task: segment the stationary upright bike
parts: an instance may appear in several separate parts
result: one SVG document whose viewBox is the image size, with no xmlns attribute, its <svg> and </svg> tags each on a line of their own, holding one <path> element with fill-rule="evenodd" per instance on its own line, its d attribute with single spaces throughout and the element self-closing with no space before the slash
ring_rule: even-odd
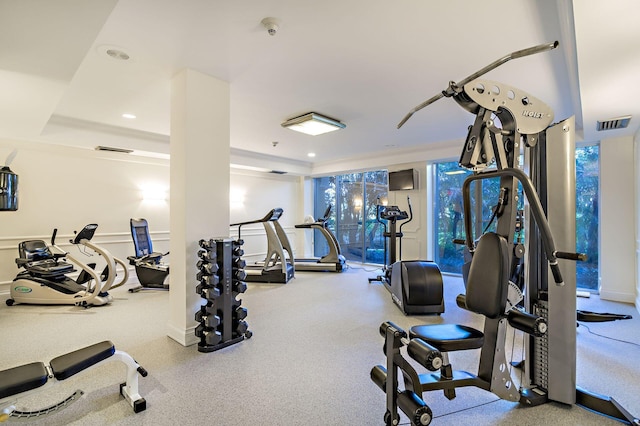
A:
<svg viewBox="0 0 640 426">
<path fill-rule="evenodd" d="M 441 273 L 437 264 L 429 261 L 416 260 L 402 261 L 402 227 L 409 223 L 413 218 L 411 200 L 407 196 L 408 212 L 400 210 L 399 206 L 384 206 L 377 203 L 377 220 L 384 227 L 385 247 L 384 253 L 385 263 L 382 268 L 382 275 L 373 278 L 369 278 L 369 282 L 380 281 L 391 294 L 392 300 L 406 315 L 419 314 L 440 314 L 444 312 L 443 284 Z M 395 257 L 398 248 L 400 260 Z M 389 242 L 389 249 L 387 254 L 387 238 Z"/>
</svg>

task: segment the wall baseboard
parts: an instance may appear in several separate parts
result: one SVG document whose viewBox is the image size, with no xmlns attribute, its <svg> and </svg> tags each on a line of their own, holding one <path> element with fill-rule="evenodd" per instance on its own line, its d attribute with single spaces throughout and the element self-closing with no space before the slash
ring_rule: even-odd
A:
<svg viewBox="0 0 640 426">
<path fill-rule="evenodd" d="M 619 292 L 600 290 L 600 298 L 604 300 L 634 304 L 635 303 L 638 307 L 638 301 L 635 294 Z"/>
</svg>

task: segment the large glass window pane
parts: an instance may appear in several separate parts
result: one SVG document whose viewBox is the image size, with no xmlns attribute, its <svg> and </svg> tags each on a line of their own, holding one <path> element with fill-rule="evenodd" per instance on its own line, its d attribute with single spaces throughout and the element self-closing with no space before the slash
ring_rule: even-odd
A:
<svg viewBox="0 0 640 426">
<path fill-rule="evenodd" d="M 333 206 L 328 225 L 329 229 L 334 233 L 340 245 L 342 252 L 346 259 L 360 262 L 383 263 L 383 256 L 384 242 L 382 235 L 382 228 L 376 221 L 376 205 L 379 199 L 387 198 L 387 170 L 348 174 L 332 177 L 314 178 L 314 213 L 316 218 L 321 216 L 329 204 Z M 318 257 L 323 256 L 328 250 L 326 242 L 319 233 L 314 236 L 314 255 Z"/>
<path fill-rule="evenodd" d="M 321 218 L 328 206 L 331 205 L 332 207 L 329 219 L 327 222 L 328 229 L 335 234 L 336 230 L 336 180 L 334 176 L 314 179 L 314 215 L 316 219 Z M 321 257 L 328 253 L 329 247 L 324 236 L 316 229 L 314 229 L 314 257 Z"/>
<path fill-rule="evenodd" d="M 594 145 L 576 148 L 576 251 L 587 254 L 588 258 L 586 262 L 577 262 L 576 266 L 577 274 L 577 286 L 583 290 L 598 291 L 598 234 L 599 216 L 598 212 L 599 188 L 599 146 Z"/>
<path fill-rule="evenodd" d="M 376 221 L 377 211 L 377 204 L 387 197 L 388 191 L 388 174 L 386 170 L 381 171 L 373 171 L 364 173 L 365 187 L 365 212 L 364 237 L 363 241 L 364 245 L 364 262 L 368 263 L 383 264 L 385 260 L 384 257 L 384 246 L 383 227 Z"/>
<path fill-rule="evenodd" d="M 457 162 L 453 161 L 434 164 L 434 201 L 435 209 L 434 214 L 435 240 L 435 261 L 443 272 L 460 273 L 463 262 L 463 246 L 454 244 L 454 240 L 464 238 L 463 209 L 461 188 L 465 178 L 471 173 L 460 168 Z"/>
<path fill-rule="evenodd" d="M 337 179 L 337 207 L 336 211 L 337 217 L 337 231 L 336 236 L 341 246 L 343 254 L 347 260 L 353 260 L 361 262 L 363 258 L 362 229 L 363 207 L 363 173 L 354 173 L 338 176 Z"/>
</svg>

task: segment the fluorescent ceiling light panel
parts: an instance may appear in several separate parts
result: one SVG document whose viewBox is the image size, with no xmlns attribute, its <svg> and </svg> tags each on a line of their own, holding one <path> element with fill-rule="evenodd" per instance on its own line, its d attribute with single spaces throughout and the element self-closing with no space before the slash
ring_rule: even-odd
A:
<svg viewBox="0 0 640 426">
<path fill-rule="evenodd" d="M 346 125 L 336 120 L 312 112 L 288 120 L 281 124 L 283 127 L 314 136 L 345 128 Z"/>
</svg>

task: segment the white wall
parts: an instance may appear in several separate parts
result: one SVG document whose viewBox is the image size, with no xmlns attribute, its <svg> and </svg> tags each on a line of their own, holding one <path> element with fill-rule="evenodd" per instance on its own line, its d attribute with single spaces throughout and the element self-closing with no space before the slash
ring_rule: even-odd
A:
<svg viewBox="0 0 640 426">
<path fill-rule="evenodd" d="M 52 229 L 58 228 L 57 242 L 67 241 L 86 224 L 96 222 L 99 226 L 93 240 L 126 262 L 126 257 L 134 253 L 128 220 L 133 217 L 142 217 L 148 220 L 155 251 L 169 251 L 169 201 L 143 201 L 142 188 L 149 186 L 169 190 L 169 161 L 53 145 L 18 141 L 0 140 L 0 158 L 2 162 L 15 147 L 19 152 L 10 167 L 19 177 L 19 209 L 15 212 L 0 212 L 0 295 L 8 293 L 10 283 L 18 272 L 14 259 L 18 256 L 17 247 L 19 242 L 30 239 L 50 240 Z M 299 242 L 294 225 L 303 221 L 304 213 L 300 197 L 303 181 L 297 176 L 231 170 L 230 179 L 230 222 L 254 220 L 263 217 L 271 208 L 280 207 L 285 209 L 281 221 L 294 249 Z M 242 227 L 248 261 L 261 260 L 266 254 L 266 240 L 262 226 Z M 132 287 L 138 282 L 131 268 L 129 282 Z M 77 250 L 67 243 L 62 245 L 65 250 Z M 230 235 L 237 234 L 237 227 L 230 228 Z"/>
<path fill-rule="evenodd" d="M 282 208 L 284 212 L 279 221 L 284 230 L 295 254 L 299 240 L 296 235 L 295 224 L 302 223 L 304 218 L 302 201 L 300 196 L 302 182 L 299 177 L 288 175 L 281 175 L 232 169 L 230 188 L 230 223 L 238 223 L 256 220 L 262 218 L 273 208 Z M 242 225 L 241 238 L 245 241 L 244 250 L 247 263 L 264 260 L 266 254 L 267 244 L 263 224 Z M 238 227 L 231 227 L 231 237 L 237 237 Z"/>
<path fill-rule="evenodd" d="M 427 205 L 427 171 L 426 162 L 419 162 L 415 163 L 406 163 L 389 167 L 388 172 L 410 169 L 414 169 L 418 171 L 419 182 L 417 188 L 413 190 L 389 191 L 388 196 L 388 205 L 397 205 L 401 211 L 408 211 L 408 205 L 407 196 L 411 200 L 413 219 L 402 227 L 403 236 L 401 241 L 402 247 L 402 260 L 429 260 L 427 253 L 427 242 L 431 237 L 431 233 L 427 228 L 427 218 L 431 213 Z M 398 248 L 397 259 L 400 259 L 399 247 L 400 241 L 398 241 Z"/>
<path fill-rule="evenodd" d="M 600 145 L 600 186 L 601 190 L 600 215 L 600 294 L 603 299 L 634 303 L 637 297 L 636 284 L 636 238 L 635 223 L 636 219 L 634 185 L 635 168 L 634 161 L 634 146 L 632 137 L 604 139 Z"/>
</svg>

